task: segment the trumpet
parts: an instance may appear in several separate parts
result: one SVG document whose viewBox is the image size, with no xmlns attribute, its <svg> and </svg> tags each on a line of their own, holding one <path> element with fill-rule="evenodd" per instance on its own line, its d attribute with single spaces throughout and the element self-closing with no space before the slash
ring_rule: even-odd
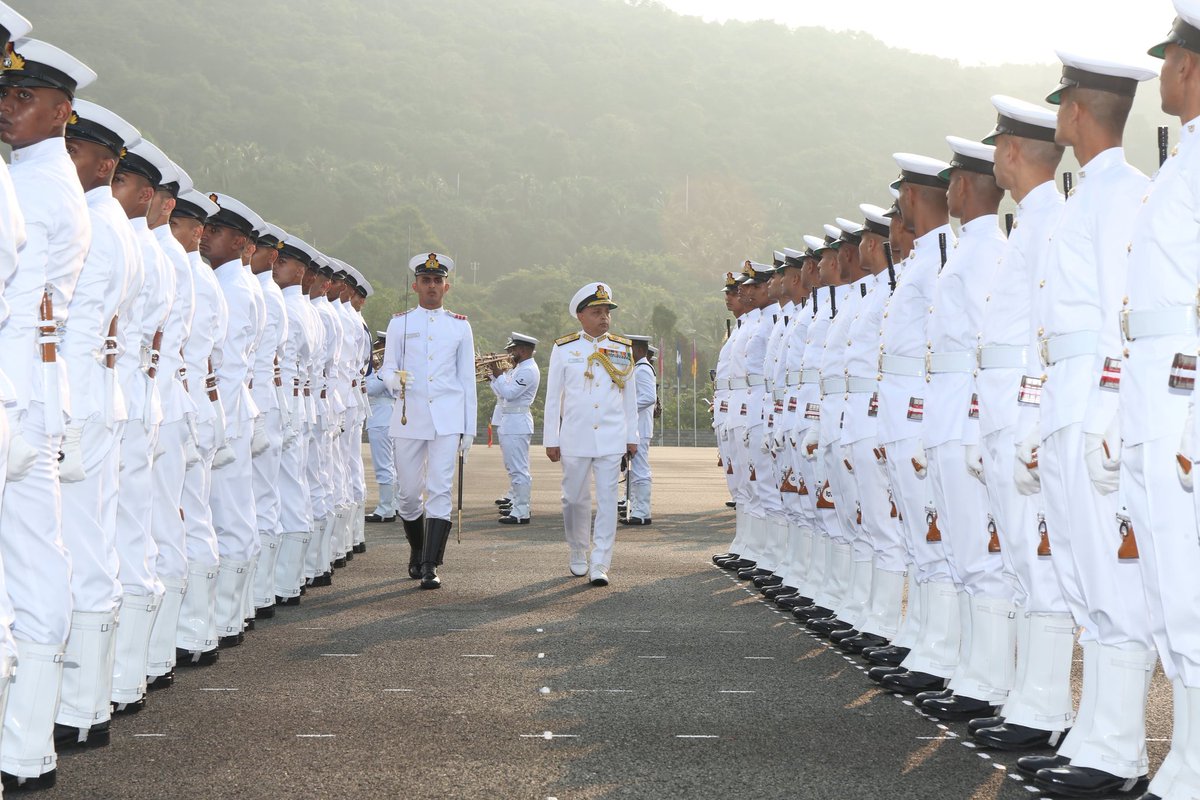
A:
<svg viewBox="0 0 1200 800">
<path fill-rule="evenodd" d="M 475 357 L 475 375 L 477 383 L 487 381 L 491 376 L 495 367 L 502 372 L 512 369 L 515 364 L 511 355 L 507 353 L 485 353 Z"/>
<path fill-rule="evenodd" d="M 373 344 L 370 356 L 370 363 L 371 371 L 378 372 L 382 367 L 385 348 L 385 339 L 379 338 Z"/>
</svg>

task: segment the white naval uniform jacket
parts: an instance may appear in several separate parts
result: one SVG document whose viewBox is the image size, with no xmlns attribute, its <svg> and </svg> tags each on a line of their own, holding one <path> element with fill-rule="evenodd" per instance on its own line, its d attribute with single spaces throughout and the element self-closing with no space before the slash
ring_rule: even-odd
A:
<svg viewBox="0 0 1200 800">
<path fill-rule="evenodd" d="M 604 351 L 619 370 L 630 370 L 632 354 L 630 341 L 607 334 L 594 338 L 580 332 L 557 339 L 551 354 L 545 400 L 543 443 L 546 448 L 559 447 L 563 456 L 593 458 L 626 453 L 627 444 L 638 444 L 636 386 L 632 371 L 627 375 L 623 389 L 613 383 L 607 371 L 598 363 L 589 364 L 589 356 L 598 351 Z"/>
<path fill-rule="evenodd" d="M 846 376 L 845 361 L 848 331 L 862 299 L 862 287 L 866 285 L 861 279 L 847 286 L 836 287 L 837 310 L 828 329 L 820 362 L 821 392 L 821 408 L 818 433 L 818 443 L 822 447 L 840 442 L 842 418 L 846 405 L 845 389 L 827 389 L 827 379 L 844 381 Z"/>
<path fill-rule="evenodd" d="M 169 381 L 152 380 L 147 372 L 152 354 L 154 338 L 158 330 L 164 330 L 170 314 L 175 281 L 173 272 L 154 234 L 149 230 L 145 217 L 129 220 L 141 249 L 143 269 L 143 282 L 138 291 L 141 304 L 137 330 L 130 329 L 126 347 L 122 386 L 132 407 L 140 401 L 140 414 L 130 410 L 130 417 L 140 419 L 147 427 L 159 424 L 164 419 L 164 402 L 173 410 L 179 399 Z"/>
<path fill-rule="evenodd" d="M 403 370 L 408 372 L 408 381 L 404 389 L 407 412 L 407 424 L 401 423 L 401 399 L 397 398 L 391 424 L 391 435 L 395 438 L 431 440 L 438 436 L 457 435 L 473 438 L 476 433 L 477 400 L 474 363 L 475 357 L 472 329 L 465 316 L 452 313 L 444 308 L 432 309 L 417 307 L 393 317 L 387 331 L 383 370 Z"/>
<path fill-rule="evenodd" d="M 828 302 L 818 304 L 806 332 L 806 338 L 801 360 L 802 381 L 797 394 L 798 404 L 794 430 L 798 444 L 802 441 L 809 427 L 818 423 L 822 413 L 819 375 L 827 334 L 832 321 Z"/>
<path fill-rule="evenodd" d="M 31 401 L 46 400 L 38 343 L 38 320 L 43 292 L 49 285 L 53 302 L 55 319 L 61 324 L 67 319 L 69 306 L 91 237 L 91 226 L 83 191 L 74 165 L 66 151 L 64 138 L 56 137 L 13 151 L 10 175 L 25 225 L 25 241 L 17 252 L 17 269 L 3 290 L 9 309 L 8 321 L 0 328 L 0 347 L 3 369 L 13 388 L 18 409 L 26 409 Z M 62 411 L 69 413 L 69 390 L 64 362 L 59 361 L 57 370 Z"/>
<path fill-rule="evenodd" d="M 1190 316 L 1190 325 L 1181 325 L 1168 335 L 1139 336 L 1127 342 L 1120 394 L 1121 434 L 1125 444 L 1135 446 L 1166 436 L 1179 436 L 1184 426 L 1188 403 L 1194 392 L 1168 387 L 1175 354 L 1197 355 L 1196 308 L 1196 288 L 1200 281 L 1200 130 L 1200 117 L 1183 126 L 1177 147 L 1153 178 L 1134 225 L 1129 252 L 1127 293 L 1129 310 L 1135 315 L 1147 311 L 1165 311 Z"/>
<path fill-rule="evenodd" d="M 0 286 L 7 286 L 16 271 L 18 263 L 18 250 L 23 247 L 26 238 L 24 218 L 19 205 L 7 164 L 0 160 Z M 0 402 L 15 399 L 15 390 L 6 375 L 13 362 L 8 347 L 0 348 Z M 4 292 L 0 291 L 0 342 L 5 341 L 2 330 L 10 315 L 10 307 L 4 296 Z"/>
<path fill-rule="evenodd" d="M 636 362 L 634 373 L 637 399 L 639 444 L 648 442 L 654 437 L 654 409 L 657 402 L 656 373 L 648 359 L 644 358 Z"/>
<path fill-rule="evenodd" d="M 1006 238 L 999 228 L 997 214 L 979 216 L 961 225 L 958 239 L 952 248 L 948 247 L 948 260 L 935 282 L 927 327 L 927 344 L 933 357 L 947 355 L 964 360 L 967 364 L 965 372 L 935 372 L 927 375 L 928 390 L 925 399 L 922 442 L 928 448 L 959 440 L 964 444 L 977 444 L 979 440 L 978 414 L 970 416 L 975 385 L 974 374 L 977 367 L 977 345 L 989 278 L 1005 246 Z"/>
<path fill-rule="evenodd" d="M 1036 421 L 1036 408 L 1018 404 L 1022 377 L 1042 375 L 1031 323 L 1032 301 L 1038 260 L 1045 257 L 1049 237 L 1063 209 L 1063 198 L 1053 181 L 1048 181 L 1032 189 L 1018 205 L 1013 229 L 991 278 L 989 292 L 984 304 L 979 341 L 982 359 L 990 348 L 1004 348 L 995 352 L 1002 358 L 1013 358 L 1012 363 L 1022 362 L 1020 366 L 995 366 L 980 369 L 976 378 L 980 412 L 980 436 L 985 437 L 993 432 L 1015 427 L 1023 431 L 1026 417 Z"/>
<path fill-rule="evenodd" d="M 730 380 L 742 384 L 737 388 L 731 388 L 730 409 L 727 428 L 752 428 L 763 423 L 763 384 L 752 387 L 748 385 L 751 380 L 764 381 L 763 370 L 767 340 L 770 330 L 769 321 L 764 321 L 763 309 L 752 309 L 743 315 L 737 339 L 732 351 Z"/>
<path fill-rule="evenodd" d="M 187 414 L 195 413 L 198 408 L 183 383 L 187 373 L 182 351 L 191 332 L 195 313 L 195 290 L 192 270 L 187 254 L 171 232 L 169 224 L 163 224 L 152 230 L 174 275 L 174 292 L 171 310 L 164 329 L 157 373 L 157 379 L 164 404 L 164 424 L 179 421 Z M 194 378 L 203 381 L 203 374 Z"/>
<path fill-rule="evenodd" d="M 127 296 L 136 290 L 129 285 L 132 267 L 138 262 L 138 246 L 124 211 L 113 197 L 110 187 L 106 185 L 90 190 L 85 196 L 89 210 L 92 233 L 91 243 L 69 309 L 70 321 L 58 350 L 68 369 L 71 397 L 71 417 L 76 427 L 94 416 L 103 425 L 110 413 L 114 421 L 125 418 L 124 400 L 117 381 L 107 379 L 104 350 L 110 322 Z"/>
<path fill-rule="evenodd" d="M 864 279 L 868 287 L 867 294 L 860 303 L 847 331 L 847 344 L 844 356 L 846 377 L 869 382 L 875 387 L 869 391 L 848 393 L 843 421 L 842 443 L 847 445 L 865 440 L 876 441 L 878 416 L 870 413 L 873 397 L 877 404 L 880 331 L 884 311 L 891 293 L 888 273 L 884 271 Z"/>
<path fill-rule="evenodd" d="M 489 379 L 489 386 L 497 398 L 497 409 L 500 415 L 499 435 L 533 434 L 533 419 L 530 408 L 536 396 L 540 383 L 540 371 L 534 359 L 528 358 L 510 370 Z"/>
<path fill-rule="evenodd" d="M 806 305 L 794 306 L 785 337 L 783 361 L 784 371 L 784 385 L 783 418 L 776 425 L 794 437 L 804 417 L 804 407 L 800 400 L 803 385 L 800 381 L 804 354 L 809 327 L 813 321 L 811 308 Z"/>
<path fill-rule="evenodd" d="M 213 352 L 214 367 L 217 376 L 221 403 L 225 414 L 227 435 L 231 438 L 250 434 L 250 422 L 258 413 L 249 388 L 253 359 L 253 348 L 262 324 L 255 296 L 246 279 L 247 271 L 239 257 L 217 267 L 214 272 L 228 307 L 228 321 L 226 335 Z"/>
<path fill-rule="evenodd" d="M 223 293 L 213 271 L 202 259 L 196 250 L 187 253 L 192 272 L 195 301 L 192 329 L 184 344 L 184 363 L 189 375 L 188 390 L 197 409 L 196 421 L 200 423 L 214 420 L 220 407 L 219 403 L 214 406 L 207 396 L 206 381 L 209 375 L 209 361 L 224 340 L 228 324 L 229 312 Z"/>
<path fill-rule="evenodd" d="M 1040 413 L 1042 439 L 1071 424 L 1082 423 L 1084 434 L 1104 434 L 1117 413 L 1117 390 L 1099 388 L 1106 357 L 1120 360 L 1122 353 L 1119 314 L 1126 285 L 1127 259 L 1134 220 L 1141 205 L 1149 179 L 1125 161 L 1123 147 L 1102 151 L 1079 170 L 1079 181 L 1050 240 L 1051 253 L 1044 261 L 1045 272 L 1035 291 L 1034 321 L 1039 339 L 1080 332 L 1098 332 L 1098 343 L 1093 352 L 1066 358 L 1046 368 Z M 1187 297 L 1196 295 L 1194 286 Z"/>
<path fill-rule="evenodd" d="M 304 396 L 304 390 L 314 349 L 317 343 L 318 334 L 310 316 L 311 304 L 305 296 L 301 286 L 297 284 L 280 290 L 286 324 L 279 352 L 280 375 L 293 429 L 299 432 L 303 430 L 303 423 L 309 421 L 308 405 Z"/>
<path fill-rule="evenodd" d="M 323 429 L 328 430 L 335 424 L 340 424 L 340 417 L 346 409 L 337 378 L 338 366 L 343 346 L 341 323 L 333 310 L 327 297 L 323 295 L 312 299 L 313 308 L 317 313 L 320 320 L 323 340 L 323 346 L 318 352 L 316 368 L 318 384 L 317 412 Z"/>
<path fill-rule="evenodd" d="M 918 375 L 889 374 L 885 370 L 880 381 L 877 437 L 880 444 L 885 445 L 923 435 L 922 420 L 915 412 L 910 415 L 910 400 L 919 398 L 924 402 L 927 386 L 924 374 L 924 361 L 928 346 L 926 329 L 935 281 L 941 265 L 938 235 L 944 233 L 947 237 L 947 248 L 955 241 L 949 223 L 932 230 L 915 240 L 912 253 L 884 312 L 881 328 L 881 342 L 884 356 L 898 356 L 920 362 Z"/>
<path fill-rule="evenodd" d="M 732 352 L 735 345 L 735 341 L 741 329 L 741 316 L 735 320 L 735 325 L 720 348 L 715 369 L 713 401 L 714 405 L 713 416 L 713 428 L 719 430 L 728 424 L 731 393 L 728 382 L 731 375 Z"/>
<path fill-rule="evenodd" d="M 767 319 L 772 320 L 764 358 L 763 414 L 765 422 L 769 430 L 773 432 L 782 415 L 782 394 L 783 384 L 778 382 L 780 373 L 784 339 L 790 319 L 792 307 L 790 300 L 781 305 L 769 306 Z"/>
<path fill-rule="evenodd" d="M 250 278 L 260 286 L 265 314 L 265 322 L 254 354 L 252 395 L 255 403 L 261 412 L 279 408 L 279 396 L 274 383 L 275 364 L 288 333 L 288 321 L 282 291 L 273 281 L 271 269 L 257 274 L 250 273 Z M 284 388 L 291 389 L 291 383 L 284 383 Z M 282 364 L 280 374 L 282 383 Z"/>
</svg>

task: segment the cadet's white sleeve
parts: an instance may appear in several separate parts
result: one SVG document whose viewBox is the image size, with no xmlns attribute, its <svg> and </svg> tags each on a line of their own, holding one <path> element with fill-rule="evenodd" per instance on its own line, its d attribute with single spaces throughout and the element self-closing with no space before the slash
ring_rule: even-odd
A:
<svg viewBox="0 0 1200 800">
<path fill-rule="evenodd" d="M 544 402 L 543 443 L 546 448 L 559 447 L 559 439 L 562 417 L 562 398 L 563 370 L 564 366 L 560 352 L 561 348 L 556 346 L 552 349 L 547 376 L 547 388 Z"/>
<path fill-rule="evenodd" d="M 459 379 L 464 389 L 464 436 L 474 439 L 477 429 L 477 393 L 475 377 L 475 356 L 472 330 L 469 323 L 463 322 L 464 335 L 459 348 L 457 370 Z"/>
<path fill-rule="evenodd" d="M 638 411 L 636 381 L 632 387 L 627 384 L 621 393 L 623 402 L 626 425 L 626 438 L 628 444 L 638 444 L 640 440 L 638 430 L 637 409 Z"/>
<path fill-rule="evenodd" d="M 636 395 L 637 409 L 640 411 L 654 406 L 657 399 L 653 367 L 636 369 Z"/>
</svg>

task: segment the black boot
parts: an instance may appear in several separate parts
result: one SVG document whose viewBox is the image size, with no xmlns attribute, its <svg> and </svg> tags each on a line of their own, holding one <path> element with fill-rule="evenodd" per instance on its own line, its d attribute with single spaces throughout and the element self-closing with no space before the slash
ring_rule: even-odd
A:
<svg viewBox="0 0 1200 800">
<path fill-rule="evenodd" d="M 451 521 L 442 519 L 427 519 L 426 523 L 422 550 L 421 573 L 421 580 L 420 589 L 436 589 L 441 587 L 441 581 L 436 572 L 436 567 L 442 564 L 445 550 L 451 527 Z"/>
<path fill-rule="evenodd" d="M 411 579 L 421 579 L 422 546 L 424 537 L 425 517 L 423 515 L 415 520 L 402 520 L 407 540 L 410 546 L 410 557 L 408 567 L 408 572 Z"/>
</svg>

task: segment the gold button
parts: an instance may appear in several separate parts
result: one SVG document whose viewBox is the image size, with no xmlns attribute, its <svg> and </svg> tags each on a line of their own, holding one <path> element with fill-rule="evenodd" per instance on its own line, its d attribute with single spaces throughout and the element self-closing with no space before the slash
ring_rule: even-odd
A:
<svg viewBox="0 0 1200 800">
<path fill-rule="evenodd" d="M 1044 288 L 1045 286 L 1045 279 L 1042 279 L 1039 283 L 1039 288 Z"/>
<path fill-rule="evenodd" d="M 1127 247 L 1127 253 L 1131 253 L 1132 249 L 1132 243 L 1130 243 Z"/>
<path fill-rule="evenodd" d="M 1048 379 L 1048 374 L 1044 374 L 1040 377 L 1044 384 Z"/>
<path fill-rule="evenodd" d="M 1125 358 L 1129 358 L 1130 356 L 1130 352 L 1128 348 L 1123 349 L 1123 357 Z"/>
<path fill-rule="evenodd" d="M 593 427 L 594 429 L 598 429 L 598 425 L 594 425 Z"/>
<path fill-rule="evenodd" d="M 1039 327 L 1038 330 L 1037 335 L 1040 337 L 1044 336 L 1044 327 Z"/>
</svg>

